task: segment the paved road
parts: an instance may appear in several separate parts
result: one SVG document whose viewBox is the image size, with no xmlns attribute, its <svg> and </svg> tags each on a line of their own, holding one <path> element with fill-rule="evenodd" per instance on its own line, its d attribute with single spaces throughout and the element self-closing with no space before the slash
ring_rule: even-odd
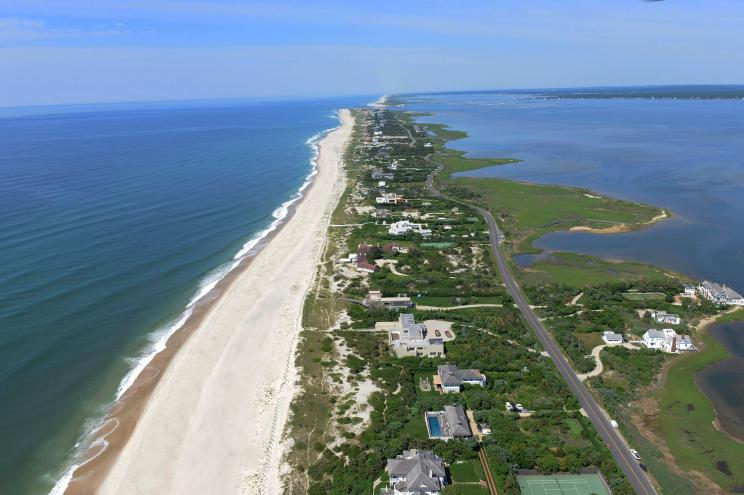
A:
<svg viewBox="0 0 744 495">
<path fill-rule="evenodd" d="M 592 422 L 618 464 L 638 495 L 653 495 L 657 493 L 653 485 L 631 454 L 619 431 L 611 427 L 604 412 L 586 387 L 581 381 L 553 339 L 528 303 L 510 271 L 500 245 L 504 238 L 490 212 L 480 207 L 468 204 L 476 210 L 486 221 L 488 226 L 491 246 L 505 287 L 516 303 L 524 317 L 535 333 L 569 387 Z M 441 172 L 442 167 L 440 166 L 427 177 L 426 187 L 435 194 L 441 195 L 434 183 L 434 176 Z"/>
</svg>

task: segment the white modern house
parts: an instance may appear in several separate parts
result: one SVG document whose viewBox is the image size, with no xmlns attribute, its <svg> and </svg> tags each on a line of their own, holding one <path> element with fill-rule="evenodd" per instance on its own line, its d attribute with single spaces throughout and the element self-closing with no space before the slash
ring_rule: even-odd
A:
<svg viewBox="0 0 744 495">
<path fill-rule="evenodd" d="M 376 204 L 397 204 L 403 201 L 403 197 L 395 193 L 382 192 L 380 196 L 376 197 L 375 200 Z"/>
<path fill-rule="evenodd" d="M 661 350 L 668 353 L 676 353 L 692 351 L 698 351 L 692 342 L 688 335 L 679 335 L 672 329 L 666 329 L 660 330 L 654 329 L 650 329 L 642 336 L 642 341 L 648 348 Z"/>
<path fill-rule="evenodd" d="M 650 313 L 651 317 L 658 323 L 674 325 L 678 325 L 681 323 L 681 319 L 678 315 L 669 313 L 659 310 L 651 310 Z"/>
<path fill-rule="evenodd" d="M 617 333 L 610 331 L 605 331 L 602 336 L 602 340 L 608 345 L 621 345 L 623 342 L 623 338 L 622 334 Z"/>
<path fill-rule="evenodd" d="M 698 287 L 698 292 L 705 298 L 718 305 L 740 306 L 744 306 L 744 296 L 729 287 L 713 282 L 705 281 Z"/>
<path fill-rule="evenodd" d="M 407 220 L 403 220 L 390 224 L 388 231 L 392 235 L 403 235 L 409 232 L 414 232 L 419 234 L 424 237 L 431 236 L 432 232 L 431 230 L 423 228 L 421 224 L 411 222 Z"/>
<path fill-rule="evenodd" d="M 393 459 L 388 459 L 386 469 L 390 479 L 390 488 L 381 492 L 385 495 L 439 495 L 447 482 L 447 476 L 444 461 L 429 450 L 411 450 L 404 450 L 402 454 Z"/>
<path fill-rule="evenodd" d="M 444 344 L 444 339 L 440 337 L 436 337 L 424 324 L 416 323 L 412 314 L 400 314 L 398 322 L 379 322 L 374 326 L 378 330 L 386 330 L 388 334 L 388 343 L 397 358 L 408 357 L 442 357 L 445 355 Z"/>
<path fill-rule="evenodd" d="M 694 296 L 696 293 L 696 288 L 694 285 L 690 284 L 684 284 L 684 288 L 683 293 L 686 296 Z"/>
</svg>

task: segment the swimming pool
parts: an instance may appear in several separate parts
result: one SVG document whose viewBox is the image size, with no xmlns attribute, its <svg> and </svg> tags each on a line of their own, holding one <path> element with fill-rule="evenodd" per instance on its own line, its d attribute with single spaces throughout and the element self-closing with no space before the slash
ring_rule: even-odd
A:
<svg viewBox="0 0 744 495">
<path fill-rule="evenodd" d="M 427 422 L 428 424 L 430 437 L 441 437 L 442 435 L 440 423 L 438 416 L 427 416 Z"/>
</svg>

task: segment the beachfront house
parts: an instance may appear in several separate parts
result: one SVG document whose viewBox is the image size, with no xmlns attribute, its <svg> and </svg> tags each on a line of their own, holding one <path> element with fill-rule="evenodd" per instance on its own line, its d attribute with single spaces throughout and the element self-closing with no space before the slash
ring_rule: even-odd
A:
<svg viewBox="0 0 744 495">
<path fill-rule="evenodd" d="M 650 316 L 658 323 L 674 325 L 678 325 L 682 322 L 679 316 L 675 314 L 671 314 L 664 311 L 658 310 L 650 310 Z"/>
<path fill-rule="evenodd" d="M 448 364 L 437 366 L 437 374 L 434 378 L 434 384 L 437 389 L 441 389 L 442 393 L 458 393 L 462 391 L 464 385 L 477 385 L 483 387 L 486 382 L 486 377 L 477 369 L 458 369 L 457 365 Z"/>
<path fill-rule="evenodd" d="M 652 349 L 657 349 L 669 353 L 678 353 L 683 352 L 696 351 L 697 349 L 692 342 L 689 336 L 677 334 L 673 329 L 665 329 L 661 330 L 651 329 L 644 333 L 642 340 L 643 344 Z"/>
<path fill-rule="evenodd" d="M 687 284 L 684 284 L 683 295 L 688 296 L 694 296 L 696 293 L 696 288 L 694 285 L 685 283 Z"/>
<path fill-rule="evenodd" d="M 379 196 L 375 198 L 376 204 L 393 204 L 397 205 L 399 202 L 403 202 L 403 197 L 395 193 L 389 192 L 382 192 Z"/>
<path fill-rule="evenodd" d="M 378 267 L 374 264 L 369 262 L 368 258 L 371 246 L 363 243 L 359 245 L 357 250 L 355 262 L 356 267 L 357 271 L 365 273 L 373 273 L 377 271 Z"/>
<path fill-rule="evenodd" d="M 705 298 L 717 305 L 740 306 L 744 306 L 744 296 L 729 287 L 713 282 L 705 281 L 698 287 L 698 292 Z"/>
<path fill-rule="evenodd" d="M 432 232 L 431 230 L 423 228 L 422 224 L 413 223 L 407 220 L 403 220 L 390 224 L 390 225 L 388 230 L 389 234 L 397 236 L 406 234 L 410 232 L 417 233 L 424 237 L 428 237 L 431 236 Z"/>
<path fill-rule="evenodd" d="M 404 450 L 404 451 L 394 459 L 387 459 L 386 471 L 390 480 L 390 488 L 381 492 L 384 495 L 439 495 L 448 481 L 444 461 L 430 450 L 411 450 Z"/>
<path fill-rule="evenodd" d="M 409 357 L 443 357 L 445 354 L 443 338 L 434 336 L 424 324 L 416 323 L 412 314 L 400 314 L 398 322 L 379 322 L 375 324 L 375 330 L 386 330 L 388 334 L 388 343 L 391 349 L 398 358 Z"/>
<path fill-rule="evenodd" d="M 467 416 L 463 407 L 459 405 L 445 405 L 442 411 L 427 411 L 425 414 L 425 420 L 429 438 L 433 439 L 448 440 L 454 438 L 468 438 L 472 437 L 472 431 Z"/>
<path fill-rule="evenodd" d="M 622 334 L 617 333 L 610 331 L 604 331 L 602 336 L 602 340 L 608 345 L 621 345 L 623 342 L 623 338 Z"/>
<path fill-rule="evenodd" d="M 404 294 L 393 297 L 387 297 L 383 296 L 381 291 L 373 290 L 368 292 L 368 296 L 362 302 L 363 306 L 369 309 L 388 309 L 397 310 L 405 308 L 410 308 L 414 306 L 414 304 L 410 298 Z"/>
</svg>

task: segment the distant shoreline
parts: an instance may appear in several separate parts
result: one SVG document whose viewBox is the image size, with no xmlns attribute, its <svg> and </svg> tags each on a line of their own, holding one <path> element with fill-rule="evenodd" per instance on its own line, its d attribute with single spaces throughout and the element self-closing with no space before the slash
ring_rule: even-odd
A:
<svg viewBox="0 0 744 495">
<path fill-rule="evenodd" d="M 169 430 L 172 426 L 169 419 L 165 425 L 151 417 L 178 405 L 181 399 L 168 394 L 168 390 L 176 381 L 187 382 L 190 378 L 183 378 L 192 368 L 170 371 L 174 368 L 182 368 L 188 354 L 199 361 L 199 354 L 219 351 L 216 358 L 231 350 L 229 346 L 239 332 L 249 339 L 250 321 L 246 316 L 251 310 L 251 304 L 245 302 L 246 291 L 269 289 L 261 284 L 279 275 L 272 270 L 271 257 L 292 261 L 285 253 L 298 247 L 297 241 L 285 239 L 298 234 L 322 242 L 308 234 L 310 216 L 335 205 L 336 190 L 343 187 L 343 175 L 340 168 L 341 155 L 353 121 L 348 111 L 341 111 L 341 126 L 328 133 L 320 143 L 317 159 L 317 174 L 302 191 L 302 197 L 290 205 L 281 225 L 258 242 L 265 247 L 254 258 L 244 258 L 205 296 L 195 304 L 193 312 L 182 328 L 168 339 L 166 348 L 152 359 L 108 414 L 100 430 L 104 432 L 89 448 L 88 460 L 74 470 L 70 483 L 62 494 L 87 494 L 101 490 L 107 493 L 132 493 L 128 484 L 141 482 L 131 475 L 131 464 L 141 457 L 153 456 L 148 462 L 155 471 L 159 470 L 152 448 L 144 447 L 141 434 L 134 447 L 130 447 L 130 440 L 142 428 L 144 419 L 150 428 Z M 244 364 L 249 367 L 262 357 L 268 360 L 263 367 L 275 371 L 281 360 L 274 360 L 277 344 L 289 358 L 296 339 L 296 334 L 286 333 L 268 349 L 254 349 L 254 362 Z M 302 268 L 295 271 L 298 284 L 309 283 L 314 267 L 311 258 L 313 250 L 308 248 Z M 209 382 L 217 371 L 213 370 L 204 374 L 194 373 L 189 377 L 196 380 L 194 388 L 203 387 L 201 394 L 214 389 L 215 385 Z M 205 331 L 215 335 L 221 330 L 225 339 L 220 349 L 210 348 L 211 338 L 206 342 L 193 343 L 196 333 L 203 340 Z M 286 406 L 278 407 L 272 418 L 286 417 Z M 283 315 L 301 314 L 301 302 Z M 109 482 L 114 473 L 113 468 L 126 474 L 118 477 L 115 483 Z M 209 475 L 202 474 L 199 482 L 215 482 Z M 217 324 L 220 315 L 232 318 L 227 328 L 224 319 Z M 293 387 L 292 381 L 285 376 L 285 389 Z M 145 477 L 151 481 L 162 473 L 156 472 Z M 196 414 L 195 408 L 178 406 L 178 410 L 188 410 Z M 192 424 L 179 415 L 186 428 Z M 235 408 L 240 401 L 247 398 L 235 397 Z M 278 335 L 283 328 L 270 328 Z M 192 432 L 193 438 L 207 433 Z M 220 366 L 222 361 L 218 359 L 211 365 Z M 216 424 L 221 419 L 210 413 Z M 286 287 L 280 286 L 273 289 L 288 291 Z M 142 451 L 127 456 L 129 450 Z M 145 435 L 144 440 L 153 439 L 153 435 Z M 316 222 L 322 222 L 325 217 L 320 215 Z M 275 308 L 275 315 L 280 313 L 280 308 Z M 238 315 L 246 319 L 235 320 Z M 297 295 L 290 289 L 292 298 Z M 187 343 L 190 352 L 185 354 Z M 101 450 L 104 440 L 107 445 Z M 292 392 L 284 389 L 283 394 Z"/>
</svg>

